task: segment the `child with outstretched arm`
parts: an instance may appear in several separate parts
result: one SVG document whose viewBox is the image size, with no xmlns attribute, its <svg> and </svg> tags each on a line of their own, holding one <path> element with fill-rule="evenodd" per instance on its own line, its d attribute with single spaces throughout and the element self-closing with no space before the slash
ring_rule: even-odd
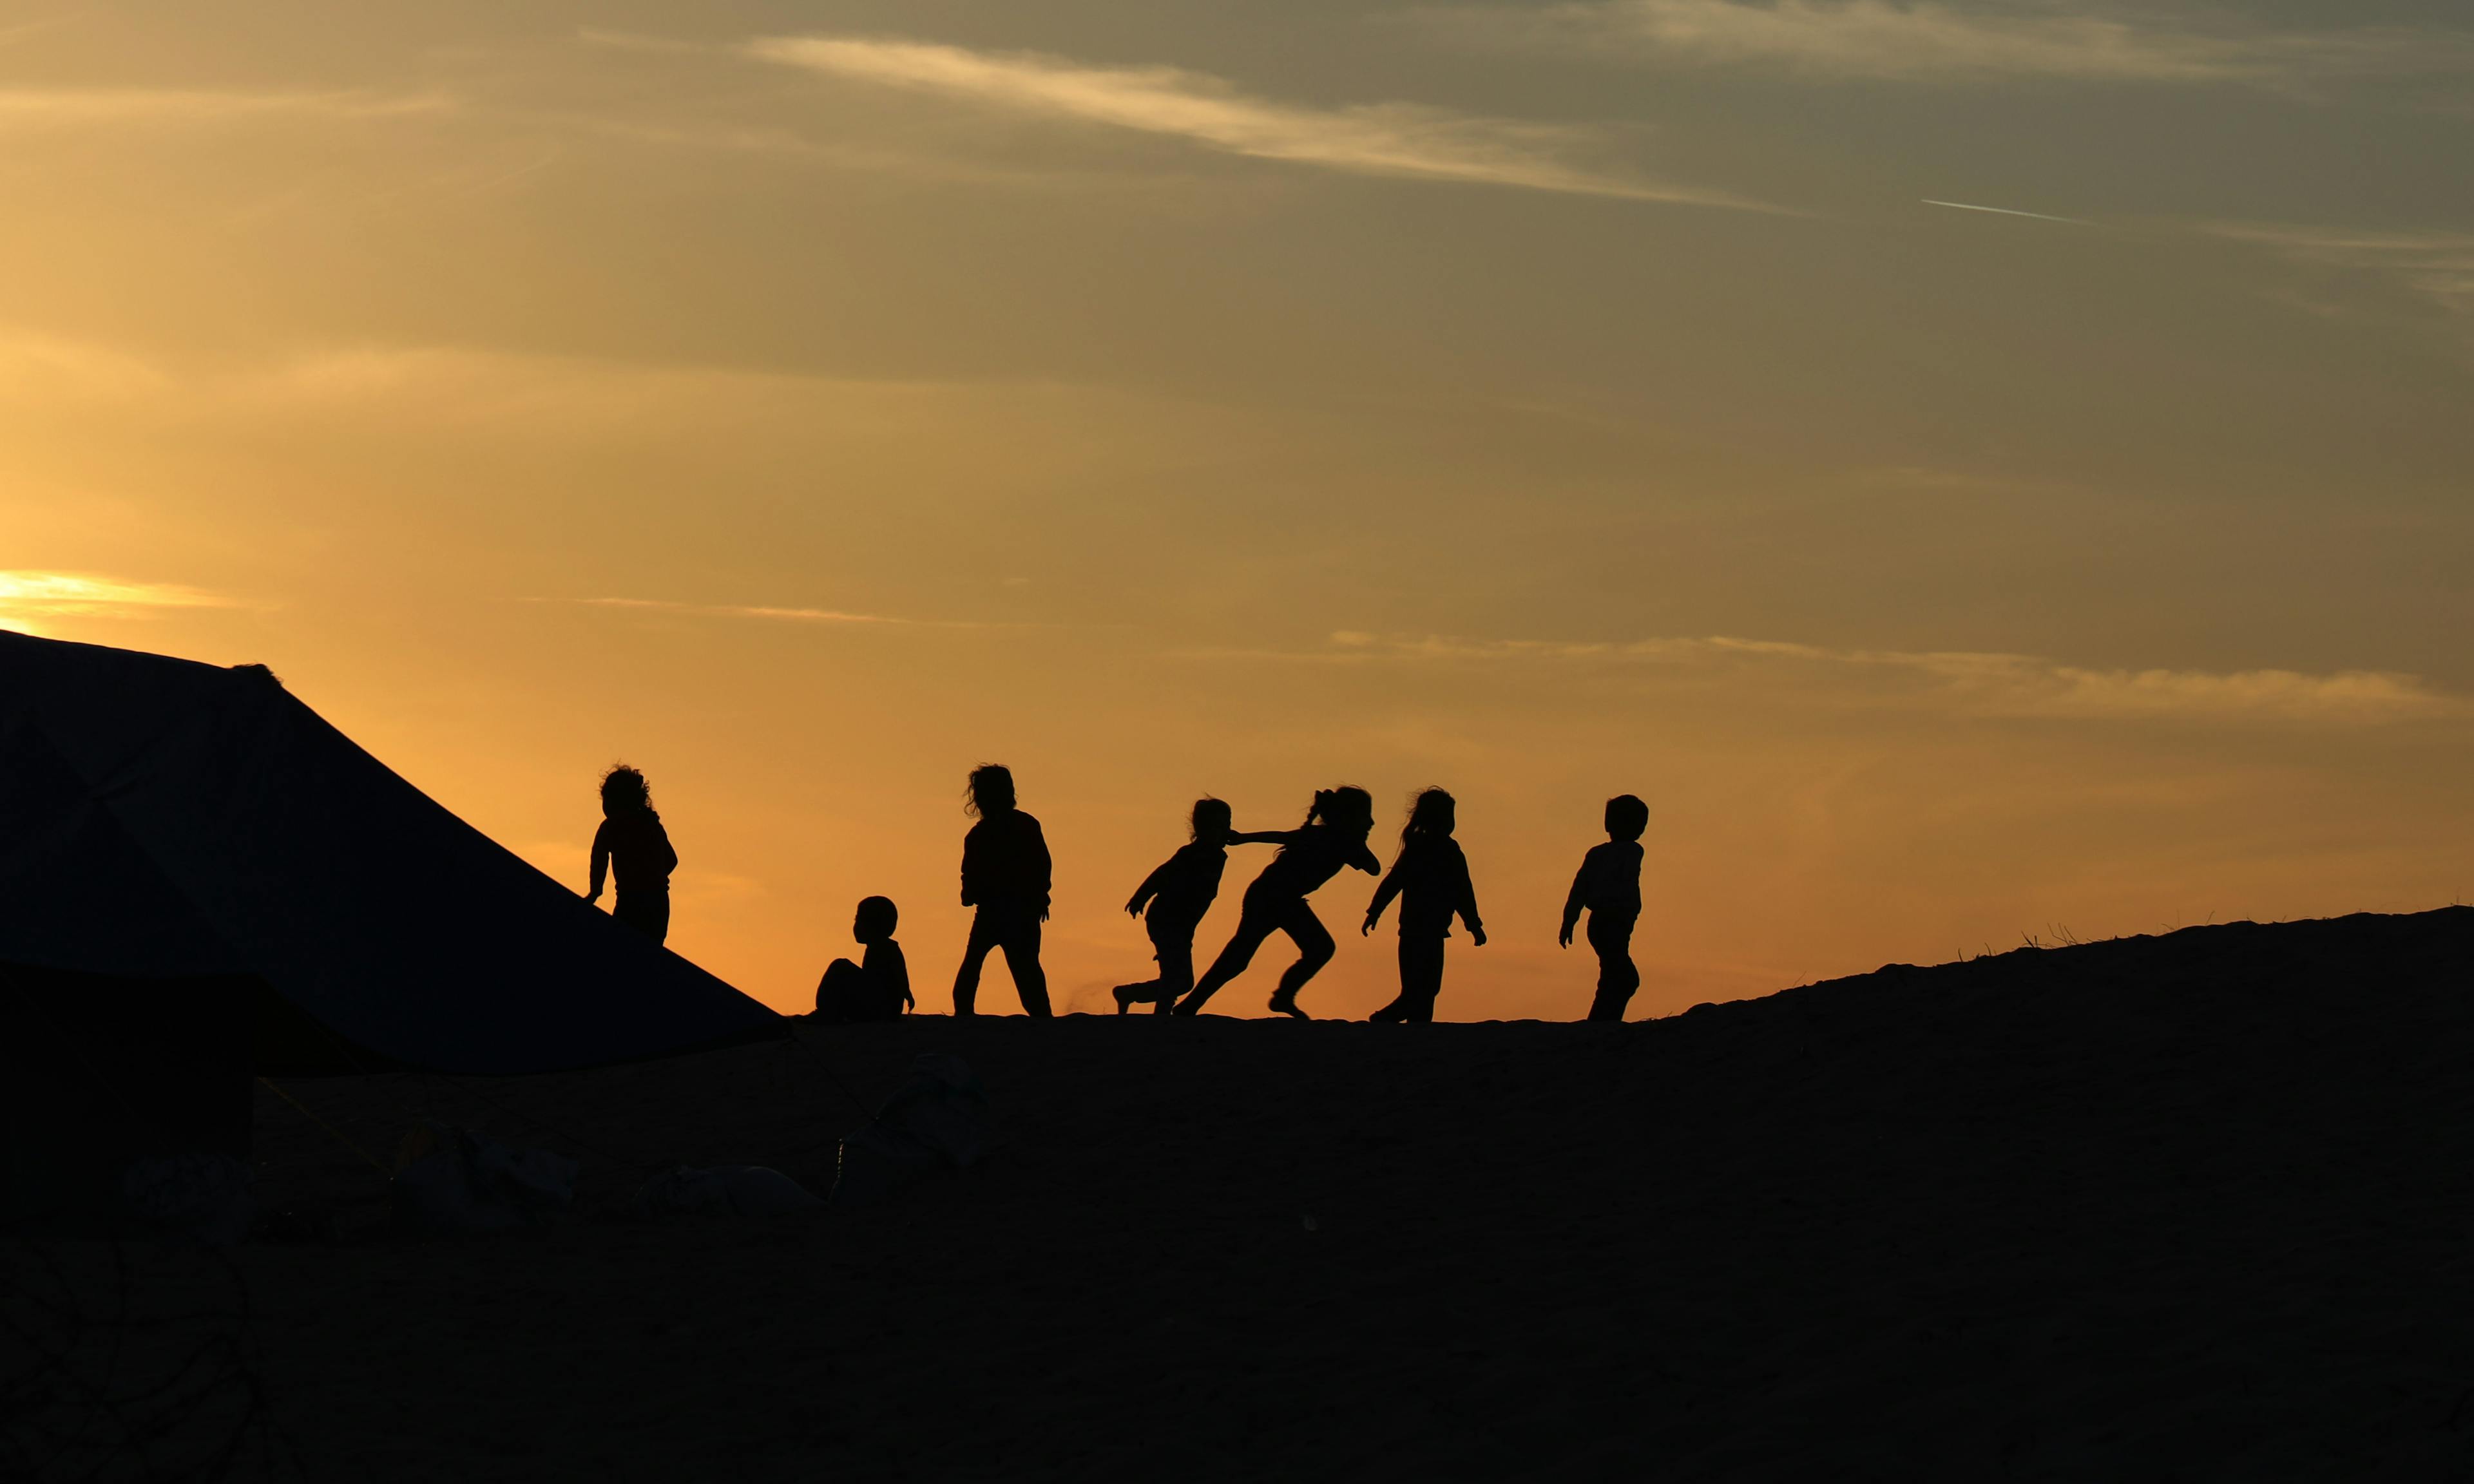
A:
<svg viewBox="0 0 2474 1484">
<path fill-rule="evenodd" d="M 1216 898 L 1225 869 L 1233 816 L 1226 802 L 1207 796 L 1194 802 L 1190 815 L 1190 841 L 1146 877 L 1127 904 L 1128 914 L 1143 918 L 1159 969 L 1153 980 L 1118 986 L 1112 991 L 1121 1016 L 1134 1003 L 1152 1002 L 1156 1014 L 1166 1015 L 1194 983 L 1193 942 L 1198 925 Z"/>
<path fill-rule="evenodd" d="M 1589 850 L 1575 878 L 1564 910 L 1558 944 L 1567 948 L 1584 909 L 1590 915 L 1586 937 L 1600 961 L 1596 993 L 1587 1018 L 1591 1021 L 1620 1021 L 1641 977 L 1630 955 L 1630 940 L 1641 909 L 1639 876 L 1644 850 L 1638 842 L 1648 823 L 1648 806 L 1636 796 L 1625 794 L 1607 801 L 1603 825 L 1610 839 Z"/>
</svg>

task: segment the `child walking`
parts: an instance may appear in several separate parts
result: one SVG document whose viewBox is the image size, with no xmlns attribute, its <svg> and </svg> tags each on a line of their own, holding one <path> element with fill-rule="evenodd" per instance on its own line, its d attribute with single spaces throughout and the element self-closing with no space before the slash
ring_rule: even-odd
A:
<svg viewBox="0 0 2474 1484">
<path fill-rule="evenodd" d="M 1303 826 L 1291 831 L 1230 832 L 1229 842 L 1279 844 L 1280 852 L 1247 890 L 1237 929 L 1204 976 L 1175 1007 L 1176 1015 L 1194 1016 L 1216 991 L 1244 971 L 1265 940 L 1274 931 L 1286 933 L 1299 949 L 1299 958 L 1283 972 L 1269 1004 L 1272 1011 L 1301 1019 L 1311 1018 L 1295 1003 L 1298 991 L 1335 953 L 1335 944 L 1305 899 L 1346 866 L 1377 875 L 1382 869 L 1365 842 L 1371 827 L 1371 799 L 1363 789 L 1346 786 L 1317 792 Z"/>
<path fill-rule="evenodd" d="M 1033 1017 L 1051 1017 L 1052 1010 L 1043 969 L 1040 964 L 1041 925 L 1049 914 L 1052 862 L 1038 821 L 1017 807 L 1014 781 L 1008 768 L 983 764 L 969 775 L 966 809 L 979 819 L 966 835 L 961 865 L 961 903 L 977 909 L 954 989 L 955 1016 L 972 1017 L 983 960 L 992 949 L 1002 949 L 1026 1014 Z"/>
<path fill-rule="evenodd" d="M 814 1019 L 827 1024 L 896 1019 L 915 1008 L 903 951 L 892 936 L 899 921 L 896 904 L 883 896 L 870 896 L 858 903 L 853 927 L 853 938 L 865 946 L 862 959 L 858 965 L 845 958 L 836 958 L 826 970 L 817 988 Z"/>
<path fill-rule="evenodd" d="M 648 786 L 641 771 L 622 763 L 609 769 L 600 781 L 600 797 L 605 818 L 595 832 L 591 850 L 588 902 L 598 902 L 607 876 L 615 871 L 617 890 L 611 916 L 660 944 L 665 941 L 670 915 L 669 877 L 679 860 L 650 802 Z"/>
<path fill-rule="evenodd" d="M 1121 985 L 1112 992 L 1121 1016 L 1136 1002 L 1153 1002 L 1157 1014 L 1169 1014 L 1177 999 L 1194 986 L 1193 940 L 1200 922 L 1216 898 L 1225 869 L 1232 818 L 1228 803 L 1208 796 L 1195 802 L 1190 816 L 1190 841 L 1146 877 L 1127 904 L 1128 914 L 1143 918 L 1159 971 L 1151 981 Z"/>
<path fill-rule="evenodd" d="M 1638 842 L 1648 823 L 1648 805 L 1629 793 L 1608 800 L 1603 820 L 1609 840 L 1589 850 L 1564 904 L 1559 942 L 1564 948 L 1571 945 L 1574 926 L 1584 909 L 1589 912 L 1587 939 L 1600 961 L 1596 993 L 1587 1018 L 1592 1021 L 1620 1021 L 1641 977 L 1630 955 L 1630 940 L 1641 908 L 1639 875 L 1644 851 Z"/>
<path fill-rule="evenodd" d="M 1369 906 L 1361 933 L 1370 933 L 1395 896 L 1400 898 L 1398 951 L 1399 996 L 1369 1017 L 1374 1021 L 1431 1022 L 1443 970 L 1445 943 L 1455 915 L 1467 926 L 1473 946 L 1482 946 L 1488 941 L 1479 916 L 1465 852 L 1452 836 L 1456 824 L 1455 798 L 1441 788 L 1428 788 L 1417 796 L 1402 832 L 1400 851 Z"/>
</svg>

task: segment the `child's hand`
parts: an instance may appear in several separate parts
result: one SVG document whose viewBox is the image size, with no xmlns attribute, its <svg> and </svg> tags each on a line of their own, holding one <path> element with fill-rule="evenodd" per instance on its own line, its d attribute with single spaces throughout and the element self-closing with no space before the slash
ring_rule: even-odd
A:
<svg viewBox="0 0 2474 1484">
<path fill-rule="evenodd" d="M 1361 936 L 1369 935 L 1378 922 L 1378 915 L 1370 911 L 1366 917 L 1361 927 Z"/>
<path fill-rule="evenodd" d="M 1479 926 L 1470 926 L 1472 946 L 1483 946 L 1487 942 L 1487 936 L 1483 928 Z"/>
<path fill-rule="evenodd" d="M 1138 918 L 1141 916 L 1143 904 L 1139 897 L 1128 900 L 1125 909 L 1128 915 Z"/>
<path fill-rule="evenodd" d="M 1573 924 L 1567 922 L 1562 925 L 1559 935 L 1559 946 L 1568 948 L 1571 945 L 1573 934 Z"/>
</svg>

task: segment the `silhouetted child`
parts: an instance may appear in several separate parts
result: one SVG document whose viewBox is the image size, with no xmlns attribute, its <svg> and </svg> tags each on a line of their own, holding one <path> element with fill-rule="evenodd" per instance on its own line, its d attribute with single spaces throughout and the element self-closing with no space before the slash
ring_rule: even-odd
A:
<svg viewBox="0 0 2474 1484">
<path fill-rule="evenodd" d="M 980 818 L 966 835 L 961 867 L 961 903 L 977 910 L 954 988 L 955 1016 L 972 1017 L 983 960 L 991 949 L 1002 949 L 1027 1015 L 1047 1018 L 1053 1014 L 1040 959 L 1041 926 L 1049 913 L 1052 862 L 1038 821 L 1016 807 L 1014 783 L 1008 768 L 983 764 L 969 775 L 967 810 Z"/>
<path fill-rule="evenodd" d="M 1584 909 L 1590 914 L 1586 937 L 1600 960 L 1596 993 L 1587 1018 L 1593 1021 L 1622 1021 L 1627 1003 L 1639 985 L 1640 975 L 1630 955 L 1630 939 L 1641 908 L 1639 874 L 1644 851 L 1638 843 L 1650 816 L 1646 803 L 1629 793 L 1610 800 L 1605 806 L 1604 822 L 1609 840 L 1588 851 L 1567 898 L 1558 941 L 1562 946 L 1570 946 L 1574 926 Z"/>
<path fill-rule="evenodd" d="M 1154 1002 L 1157 1014 L 1169 1014 L 1176 1000 L 1194 986 L 1193 941 L 1199 923 L 1216 898 L 1225 865 L 1225 848 L 1232 824 L 1230 806 L 1214 797 L 1197 800 L 1190 814 L 1191 840 L 1147 876 L 1126 906 L 1129 915 L 1143 917 L 1160 971 L 1152 981 L 1118 986 L 1113 992 L 1119 1014 L 1125 1014 L 1133 1002 Z"/>
<path fill-rule="evenodd" d="M 916 1005 L 910 985 L 904 953 L 892 936 L 898 922 L 898 908 L 887 897 L 870 896 L 857 905 L 852 937 L 865 946 L 861 963 L 855 964 L 845 958 L 835 959 L 822 976 L 817 990 L 814 1018 L 831 1024 L 899 1018 Z"/>
<path fill-rule="evenodd" d="M 1371 798 L 1361 788 L 1346 787 L 1317 792 L 1303 826 L 1291 831 L 1230 832 L 1229 843 L 1273 843 L 1283 847 L 1277 856 L 1249 887 L 1244 897 L 1240 924 L 1204 976 L 1175 1007 L 1175 1014 L 1193 1016 L 1217 990 L 1244 971 L 1264 941 L 1274 931 L 1287 933 L 1301 956 L 1283 972 L 1269 1004 L 1272 1011 L 1302 1019 L 1310 1018 L 1296 1003 L 1297 993 L 1335 954 L 1335 944 L 1305 899 L 1347 865 L 1377 875 L 1382 868 L 1365 843 L 1371 826 Z"/>
<path fill-rule="evenodd" d="M 591 855 L 588 902 L 597 902 L 607 875 L 616 872 L 616 893 L 611 916 L 660 943 L 666 939 L 670 914 L 669 876 L 679 860 L 651 803 L 646 780 L 638 770 L 620 763 L 607 771 L 600 781 L 600 796 L 605 817 L 594 835 Z"/>
<path fill-rule="evenodd" d="M 1418 796 L 1402 832 L 1400 852 L 1369 905 L 1361 934 L 1370 933 L 1395 897 L 1400 898 L 1398 962 L 1401 988 L 1397 998 L 1370 1017 L 1374 1021 L 1431 1022 L 1444 967 L 1444 947 L 1455 915 L 1467 926 L 1473 946 L 1488 941 L 1478 914 L 1466 855 L 1453 837 L 1456 808 L 1454 798 L 1442 788 L 1428 788 Z"/>
</svg>

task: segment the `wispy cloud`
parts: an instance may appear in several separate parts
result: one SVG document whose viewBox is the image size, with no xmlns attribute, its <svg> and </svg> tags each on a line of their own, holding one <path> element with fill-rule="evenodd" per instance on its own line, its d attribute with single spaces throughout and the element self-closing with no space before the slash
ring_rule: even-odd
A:
<svg viewBox="0 0 2474 1484">
<path fill-rule="evenodd" d="M 2204 227 L 2213 234 L 2264 247 L 2294 262 L 2373 275 L 2395 283 L 2453 315 L 2474 319 L 2474 234 L 2456 232 L 2381 232 L 2320 227 L 2215 222 Z"/>
<path fill-rule="evenodd" d="M 1575 163 L 1572 156 L 1596 139 L 1586 128 L 1481 117 L 1399 102 L 1323 108 L 1250 96 L 1216 77 L 1172 67 L 1101 68 L 1043 55 L 988 53 L 906 40 L 807 36 L 759 39 L 747 45 L 751 56 L 817 74 L 933 94 L 1002 109 L 1178 138 L 1225 153 L 1366 175 L 1429 179 L 1655 202 L 1761 209 L 1756 203 L 1718 192 L 1659 183 Z"/>
<path fill-rule="evenodd" d="M 908 625 L 917 621 L 888 616 L 812 608 L 747 605 L 715 605 L 618 597 L 598 597 L 560 600 L 538 600 L 570 603 L 581 606 L 662 611 L 694 615 L 816 624 Z"/>
<path fill-rule="evenodd" d="M 1472 38 L 1656 57 L 1701 65 L 1772 66 L 1815 75 L 1887 80 L 1987 80 L 2021 77 L 2139 83 L 2286 80 L 2291 78 L 2455 70 L 2474 65 L 2474 35 L 2379 27 L 2312 34 L 2209 31 L 2093 14 L 1972 11 L 1940 4 L 1866 0 L 1598 0 L 1522 12 L 1493 6 L 1428 12 L 1435 24 Z"/>
<path fill-rule="evenodd" d="M 91 574 L 35 570 L 0 570 L 0 629 L 40 635 L 50 632 L 45 619 L 124 618 L 141 616 L 158 610 L 233 606 L 230 600 L 210 592 L 176 585 L 139 583 Z"/>
<path fill-rule="evenodd" d="M 1924 683 L 1907 694 L 1920 702 L 1988 715 L 2098 719 L 2174 719 L 2271 720 L 2370 724 L 2474 713 L 2466 698 L 2435 691 L 2416 676 L 2355 669 L 2317 674 L 2278 668 L 2222 672 L 2167 669 L 2101 669 L 2059 663 L 2033 656 L 1999 653 L 1855 650 L 1722 635 L 1599 643 L 1379 635 L 1345 631 L 1332 635 L 1328 648 L 1278 657 L 1323 663 L 1419 660 L 1495 663 L 1527 661 L 1711 668 L 1736 666 L 1886 674 Z"/>
<path fill-rule="evenodd" d="M 127 125 L 193 125 L 258 119 L 372 119 L 444 112 L 455 108 L 454 100 L 442 94 L 351 91 L 268 91 L 137 88 L 0 88 L 0 129 Z"/>
</svg>

